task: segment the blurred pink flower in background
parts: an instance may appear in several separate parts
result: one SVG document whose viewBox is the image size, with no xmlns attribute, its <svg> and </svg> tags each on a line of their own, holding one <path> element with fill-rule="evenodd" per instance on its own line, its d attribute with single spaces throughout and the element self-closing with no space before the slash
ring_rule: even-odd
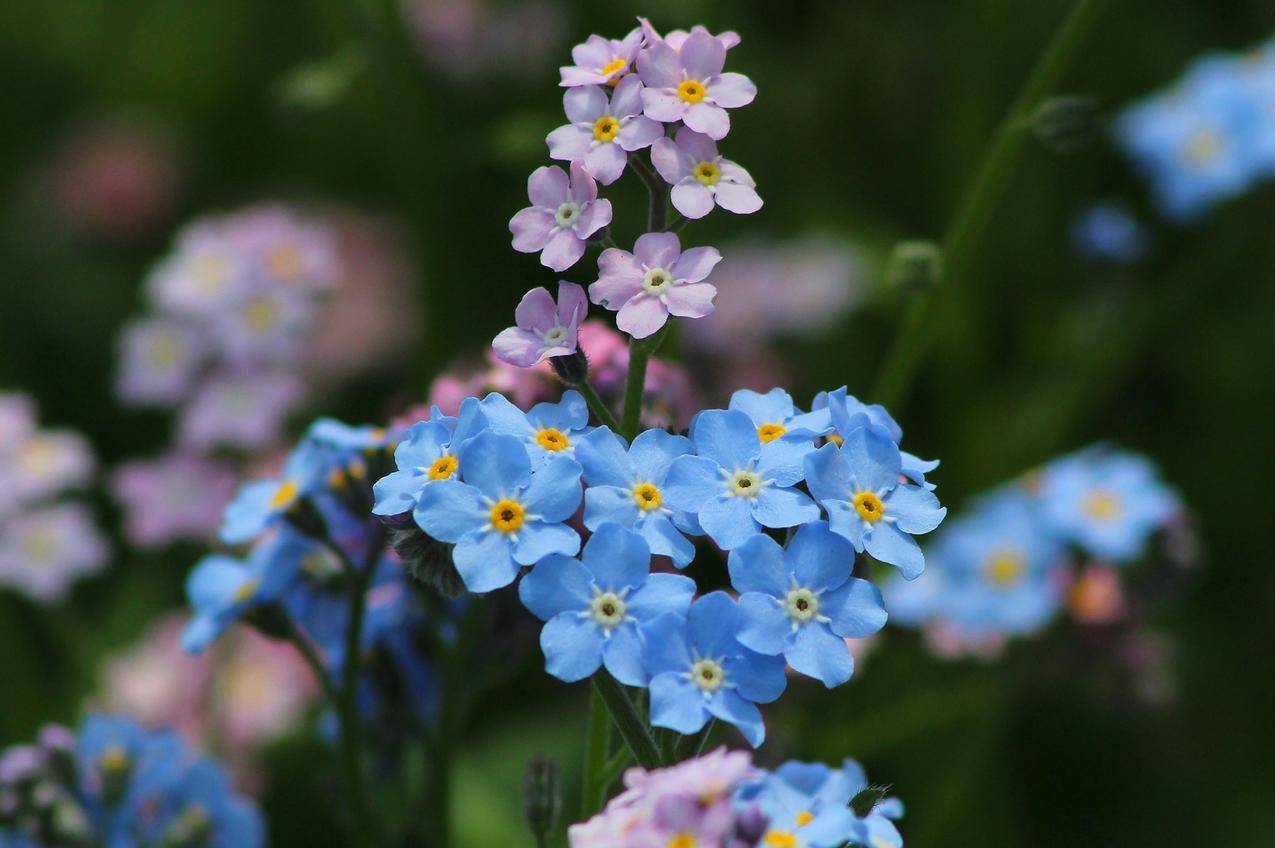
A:
<svg viewBox="0 0 1275 848">
<path fill-rule="evenodd" d="M 55 150 L 49 169 L 53 200 L 58 214 L 75 229 L 90 235 L 121 241 L 132 241 L 150 235 L 163 225 L 174 210 L 184 177 L 178 155 L 171 141 L 161 133 L 143 123 L 114 120 L 108 122 L 87 124 L 74 129 Z"/>
<path fill-rule="evenodd" d="M 526 68 L 544 64 L 547 57 L 556 51 L 563 39 L 563 13 L 559 4 L 548 0 L 517 0 L 499 3 L 488 0 L 403 0 L 403 12 L 425 62 L 441 72 L 462 80 L 488 74 L 520 77 Z"/>
<path fill-rule="evenodd" d="M 104 666 L 101 690 L 93 700 L 93 707 L 126 713 L 151 727 L 174 727 L 191 744 L 223 757 L 234 770 L 237 784 L 248 790 L 260 790 L 262 777 L 257 767 L 259 749 L 292 728 L 318 696 L 318 687 L 309 669 L 288 644 L 271 641 L 246 628 L 239 628 L 220 649 L 196 656 L 182 650 L 179 639 L 188 617 L 183 613 L 172 613 L 155 622 L 135 646 L 109 659 Z"/>
<path fill-rule="evenodd" d="M 1113 622 L 1123 617 L 1127 608 L 1124 592 L 1119 574 L 1110 566 L 1100 563 L 1093 563 L 1082 567 L 1066 591 L 1066 606 L 1073 618 L 1084 624 L 1104 624 Z"/>
<path fill-rule="evenodd" d="M 949 622 L 937 620 L 925 624 L 923 635 L 926 644 L 930 651 L 940 658 L 953 659 L 964 657 L 971 657 L 986 661 L 994 660 L 1002 654 L 1008 641 L 1004 634 L 993 632 L 974 632 L 965 630 Z"/>
<path fill-rule="evenodd" d="M 130 542 L 141 547 L 158 547 L 180 538 L 212 540 L 221 520 L 222 510 L 233 494 L 239 478 L 233 467 L 223 462 L 190 454 L 175 453 L 149 460 L 135 460 L 117 467 L 112 476 L 111 490 L 125 510 L 124 531 Z"/>
</svg>

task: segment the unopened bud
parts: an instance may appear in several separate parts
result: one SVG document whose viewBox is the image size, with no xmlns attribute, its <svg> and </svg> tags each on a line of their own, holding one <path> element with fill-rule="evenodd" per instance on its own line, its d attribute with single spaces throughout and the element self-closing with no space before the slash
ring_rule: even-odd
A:
<svg viewBox="0 0 1275 848">
<path fill-rule="evenodd" d="M 889 790 L 889 786 L 869 786 L 860 791 L 850 799 L 849 805 L 855 815 L 861 818 L 866 817 L 881 801 Z"/>
<path fill-rule="evenodd" d="M 458 597 L 464 593 L 465 587 L 452 559 L 453 546 L 436 540 L 425 533 L 413 521 L 399 525 L 388 525 L 387 530 L 387 539 L 412 577 L 449 598 Z"/>
<path fill-rule="evenodd" d="M 326 521 L 320 511 L 310 498 L 303 497 L 298 499 L 290 506 L 285 514 L 286 520 L 301 532 L 314 538 L 323 538 L 327 532 Z"/>
<path fill-rule="evenodd" d="M 922 292 L 932 289 L 940 282 L 943 274 L 943 260 L 941 248 L 933 242 L 922 240 L 910 240 L 897 243 L 894 248 L 888 264 L 887 277 L 889 284 L 909 291 Z"/>
<path fill-rule="evenodd" d="M 573 353 L 550 358 L 549 361 L 556 375 L 565 383 L 572 385 L 576 385 L 588 378 L 588 361 L 583 348 L 578 347 Z"/>
<path fill-rule="evenodd" d="M 1092 144 L 1100 135 L 1101 123 L 1098 105 L 1094 98 L 1083 96 L 1061 96 L 1046 100 L 1037 107 L 1030 120 L 1031 130 L 1041 142 L 1052 151 L 1064 154 L 1076 152 Z"/>
<path fill-rule="evenodd" d="M 556 761 L 537 755 L 528 764 L 524 779 L 523 792 L 523 804 L 524 818 L 529 830 L 540 844 L 546 843 L 556 828 L 562 805 L 559 767 Z"/>
</svg>

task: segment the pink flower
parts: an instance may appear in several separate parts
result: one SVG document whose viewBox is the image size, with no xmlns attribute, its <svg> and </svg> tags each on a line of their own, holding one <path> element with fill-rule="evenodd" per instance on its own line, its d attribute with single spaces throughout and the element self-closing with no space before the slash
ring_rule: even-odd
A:
<svg viewBox="0 0 1275 848">
<path fill-rule="evenodd" d="M 714 247 L 697 247 L 682 253 L 679 239 L 675 233 L 648 233 L 638 238 L 632 253 L 615 248 L 606 249 L 599 258 L 600 277 L 590 288 L 590 298 L 593 303 L 618 311 L 617 326 L 635 338 L 646 338 L 662 327 L 669 316 L 699 318 L 712 313 L 716 288 L 704 281 L 722 257 Z"/>
<path fill-rule="evenodd" d="M 111 486 L 114 496 L 125 508 L 125 533 L 132 543 L 141 547 L 161 546 L 178 538 L 213 539 L 220 523 L 222 511 L 233 495 L 238 479 L 232 468 L 220 462 L 195 455 L 178 453 L 146 461 L 132 461 L 118 467 L 112 477 Z"/>
<path fill-rule="evenodd" d="M 712 138 L 683 126 L 676 134 L 676 140 L 661 137 L 655 141 L 651 153 L 652 162 L 665 181 L 673 185 L 671 196 L 673 206 L 687 218 L 698 219 L 708 214 L 715 204 L 731 212 L 745 215 L 761 209 L 762 201 L 755 189 L 755 183 L 747 171 L 735 163 L 720 156 Z"/>
<path fill-rule="evenodd" d="M 587 312 L 587 302 L 583 288 L 576 284 L 560 280 L 557 305 L 547 289 L 540 287 L 526 293 L 515 311 L 516 326 L 505 329 L 493 341 L 493 348 L 497 356 L 506 363 L 521 367 L 529 367 L 548 358 L 570 354 L 577 349 L 577 335 L 580 324 Z"/>
<path fill-rule="evenodd" d="M 571 123 L 554 130 L 547 138 L 551 158 L 566 161 L 582 160 L 586 171 L 604 185 L 612 184 L 622 173 L 627 162 L 627 153 L 648 147 L 663 135 L 662 125 L 642 115 L 642 84 L 636 75 L 629 75 L 619 82 L 609 100 L 603 88 L 598 86 L 571 87 L 563 96 L 564 110 Z"/>
<path fill-rule="evenodd" d="M 576 65 L 560 67 L 561 86 L 568 87 L 610 84 L 614 85 L 627 74 L 644 41 L 644 35 L 641 29 L 634 29 L 622 40 L 608 39 L 592 34 L 585 42 L 572 48 L 572 58 Z"/>
<path fill-rule="evenodd" d="M 755 99 L 756 87 L 746 76 L 736 73 L 722 73 L 726 52 L 722 42 L 705 31 L 695 31 L 687 37 L 679 52 L 666 42 L 657 43 L 639 56 L 637 64 L 645 88 L 642 94 L 645 112 L 648 117 L 667 123 L 680 120 L 692 129 L 719 141 L 729 133 L 730 123 L 726 109 L 742 107 Z"/>
<path fill-rule="evenodd" d="M 583 255 L 587 239 L 612 221 L 612 208 L 609 200 L 597 198 L 597 183 L 584 169 L 582 161 L 571 162 L 570 179 L 559 166 L 542 166 L 532 173 L 528 182 L 529 199 L 533 205 L 518 212 L 510 221 L 514 249 L 524 253 L 541 252 L 541 263 L 560 273 L 575 264 Z"/>
<path fill-rule="evenodd" d="M 647 47 L 663 42 L 679 52 L 690 34 L 703 32 L 709 34 L 706 28 L 701 25 L 694 26 L 689 34 L 686 30 L 673 30 L 662 37 L 647 18 L 637 17 L 646 39 Z M 741 40 L 740 36 L 735 31 L 725 31 L 714 37 L 728 50 L 739 44 Z"/>
<path fill-rule="evenodd" d="M 1118 620 L 1126 613 L 1125 594 L 1117 571 L 1110 566 L 1099 563 L 1086 565 L 1066 592 L 1068 610 L 1077 621 L 1086 624 L 1106 624 Z"/>
</svg>

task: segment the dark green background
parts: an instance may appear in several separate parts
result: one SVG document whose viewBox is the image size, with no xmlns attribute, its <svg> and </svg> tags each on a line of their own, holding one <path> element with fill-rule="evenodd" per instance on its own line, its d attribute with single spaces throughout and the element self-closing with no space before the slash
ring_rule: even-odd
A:
<svg viewBox="0 0 1275 848">
<path fill-rule="evenodd" d="M 1112 194 L 1145 208 L 1145 194 L 1117 156 L 1103 143 L 1066 157 L 1032 145 L 939 321 L 931 356 L 898 415 L 913 451 L 943 458 L 940 494 L 951 505 L 1021 469 L 1094 439 L 1110 438 L 1154 456 L 1200 517 L 1208 557 L 1200 580 L 1156 622 L 1175 644 L 1177 699 L 1154 711 L 1102 698 L 1075 659 L 1047 673 L 1068 649 L 1068 630 L 1016 647 L 999 664 L 946 664 L 926 658 L 913 638 L 896 635 L 849 686 L 829 695 L 816 685 L 796 685 L 769 714 L 773 738 L 759 759 L 862 757 L 873 779 L 893 783 L 910 808 L 902 827 L 909 845 L 1275 845 L 1272 612 L 1270 557 L 1271 408 L 1275 191 L 1261 186 L 1191 228 L 1156 227 L 1157 256 L 1131 273 L 1096 272 L 1073 259 L 1065 235 L 1075 213 Z M 525 175 L 546 159 L 542 135 L 562 122 L 555 60 L 463 84 L 422 67 L 398 28 L 364 18 L 381 0 L 292 3 L 239 0 L 60 0 L 0 8 L 0 217 L 0 386 L 34 392 L 48 421 L 84 430 L 107 462 L 154 450 L 167 433 L 162 419 L 120 412 L 109 393 L 115 331 L 139 309 L 142 271 L 165 250 L 171 230 L 127 248 L 73 238 L 30 211 L 30 176 L 72 124 L 122 114 L 160 122 L 181 143 L 190 174 L 177 220 L 268 197 L 333 200 L 403 220 L 419 262 L 427 342 L 402 354 L 400 368 L 321 411 L 377 420 L 459 354 L 480 352 L 528 287 L 551 283 L 554 275 L 508 247 L 507 218 L 525 202 Z M 563 3 L 565 38 L 624 33 L 639 12 L 664 29 L 698 22 L 743 34 L 729 61 L 759 84 L 757 103 L 735 114 L 728 154 L 753 172 L 767 206 L 751 218 L 717 214 L 693 228 L 698 241 L 829 233 L 860 241 L 879 260 L 897 237 L 939 237 L 998 119 L 1069 5 L 1062 2 L 651 2 L 646 5 Z M 180 602 L 180 579 L 198 551 L 180 549 L 163 556 L 128 555 L 63 610 L 47 612 L 0 595 L 0 744 L 29 738 L 42 718 L 73 720 L 98 656 L 137 637 L 151 616 Z M 1266 3 L 1175 3 L 1114 1 L 1062 90 L 1095 96 L 1107 111 L 1172 79 L 1200 52 L 1248 47 L 1275 32 L 1275 15 Z M 519 772 L 525 757 L 540 749 L 576 764 L 583 694 L 532 672 L 483 707 L 460 770 L 456 820 L 463 845 L 525 844 L 517 829 Z M 798 375 L 797 396 L 840 383 L 866 393 L 902 314 L 897 295 L 881 291 L 832 334 L 783 346 Z M 308 778 L 313 748 L 297 741 L 281 747 L 268 812 L 280 843 L 332 842 Z M 344 51 L 367 60 L 338 98 L 315 108 L 288 102 L 279 92 L 291 73 Z M 581 708 L 568 718 L 558 708 L 563 696 Z M 566 276 L 588 283 L 586 262 Z M 639 202 L 622 186 L 617 204 Z"/>
</svg>

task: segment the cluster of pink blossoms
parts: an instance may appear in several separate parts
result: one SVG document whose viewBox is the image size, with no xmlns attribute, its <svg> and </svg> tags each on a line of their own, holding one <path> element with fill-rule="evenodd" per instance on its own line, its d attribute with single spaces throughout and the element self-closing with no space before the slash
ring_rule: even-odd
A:
<svg viewBox="0 0 1275 848">
<path fill-rule="evenodd" d="M 714 36 L 702 27 L 662 37 L 645 21 L 620 41 L 593 36 L 572 50 L 574 65 L 561 68 L 567 124 L 548 134 L 549 156 L 569 166 L 541 166 L 528 178 L 529 205 L 509 221 L 515 250 L 540 253 L 541 263 L 559 273 L 577 264 L 591 243 L 607 247 L 598 258 L 598 276 L 588 289 L 588 301 L 617 313 L 617 327 L 637 340 L 654 335 L 672 317 L 702 318 L 713 312 L 716 288 L 707 280 L 722 255 L 713 247 L 684 248 L 675 230 L 679 222 L 652 221 L 655 231 L 640 235 L 631 252 L 615 246 L 611 237 L 613 210 L 610 200 L 598 196 L 598 183 L 609 186 L 630 168 L 658 195 L 664 193 L 683 220 L 702 218 L 716 207 L 745 215 L 763 206 L 748 171 L 719 155 L 716 142 L 728 136 L 731 110 L 752 103 L 757 89 L 745 75 L 723 71 L 728 50 L 740 41 L 733 32 Z M 580 324 L 588 310 L 581 287 L 563 282 L 556 305 L 547 289 L 536 289 L 525 298 L 516 315 L 516 325 L 497 336 L 492 348 L 503 361 L 523 367 L 576 351 Z M 648 149 L 650 165 L 640 155 Z"/>
<path fill-rule="evenodd" d="M 61 600 L 75 579 L 102 569 L 109 555 L 108 545 L 98 530 L 87 506 L 67 498 L 68 491 L 89 484 L 97 465 L 88 443 L 80 434 L 67 430 L 38 430 L 35 404 L 29 396 L 16 393 L 0 393 L 0 586 L 6 585 L 42 603 Z"/>
</svg>

